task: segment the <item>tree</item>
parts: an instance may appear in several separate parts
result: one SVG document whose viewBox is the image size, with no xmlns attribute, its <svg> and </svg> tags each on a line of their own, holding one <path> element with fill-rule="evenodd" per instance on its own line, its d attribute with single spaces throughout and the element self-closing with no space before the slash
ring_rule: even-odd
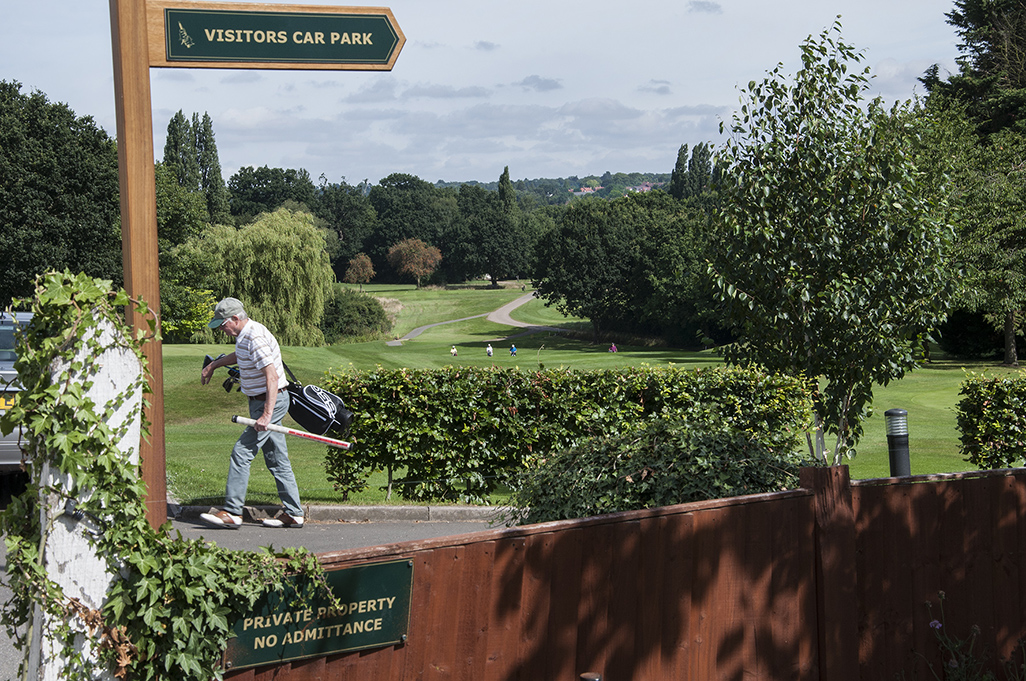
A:
<svg viewBox="0 0 1026 681">
<path fill-rule="evenodd" d="M 218 299 L 228 296 L 237 297 L 245 303 L 248 314 L 270 328 L 283 345 L 320 345 L 324 341 L 320 325 L 334 280 L 326 252 L 323 233 L 315 227 L 313 215 L 282 209 L 264 215 L 240 229 L 223 225 L 212 225 L 200 236 L 175 249 L 175 280 L 182 281 L 187 275 L 195 287 L 212 290 Z"/>
<path fill-rule="evenodd" d="M 175 177 L 179 185 L 189 191 L 195 191 L 200 189 L 201 176 L 194 131 L 183 111 L 179 110 L 169 121 L 165 142 L 163 160 L 164 167 Z"/>
<path fill-rule="evenodd" d="M 1026 136 L 1007 129 L 993 134 L 987 144 L 967 145 L 957 177 L 961 184 L 962 217 L 960 226 L 959 253 L 969 269 L 967 302 L 969 308 L 984 312 L 989 322 L 1004 334 L 1004 363 L 1009 366 L 1018 366 L 1016 335 L 1021 329 L 1021 313 L 1026 307 Z"/>
<path fill-rule="evenodd" d="M 841 40 L 837 22 L 815 39 L 810 36 L 801 47 L 803 68 L 792 78 L 784 77 L 779 64 L 761 83 L 751 82 L 743 93 L 741 111 L 733 116 L 730 139 L 722 150 L 726 168 L 716 229 L 722 240 L 709 270 L 742 340 L 726 349 L 727 360 L 734 364 L 759 363 L 769 370 L 806 376 L 813 391 L 816 443 L 809 438 L 810 453 L 829 463 L 853 454 L 872 401 L 872 387 L 901 377 L 918 363 L 925 333 L 944 318 L 955 284 L 949 256 L 954 230 L 943 220 L 945 193 L 916 165 L 918 138 L 907 104 L 884 112 L 878 100 L 862 106 L 868 71 L 855 72 L 862 55 Z M 831 457 L 825 446 L 825 434 L 837 436 Z"/>
<path fill-rule="evenodd" d="M 0 249 L 4 264 L 0 271 L 0 306 L 7 306 L 12 298 L 32 295 L 35 277 L 49 270 L 67 270 L 113 281 L 119 287 L 123 281 L 117 153 L 115 142 L 88 117 L 78 117 L 67 105 L 49 102 L 43 93 L 22 94 L 19 82 L 0 81 Z"/>
<path fill-rule="evenodd" d="M 979 133 L 984 137 L 1009 127 L 1026 134 L 1026 5 L 1020 0 L 955 0 L 955 10 L 945 15 L 963 42 L 958 46 L 963 55 L 957 59 L 960 72 L 941 82 L 938 66 L 931 67 L 922 79 L 931 95 L 940 94 L 966 104 L 970 116 L 977 124 Z"/>
<path fill-rule="evenodd" d="M 193 114 L 192 130 L 193 130 L 200 177 L 200 189 L 204 192 L 210 221 L 217 223 L 226 224 L 231 220 L 229 195 L 223 178 L 215 140 L 212 121 L 209 115 L 205 112 L 201 121 L 197 114 Z"/>
<path fill-rule="evenodd" d="M 956 181 L 960 185 L 959 252 L 969 271 L 965 308 L 982 312 L 1005 337 L 1005 364 L 1017 366 L 1016 336 L 1026 296 L 1022 250 L 1024 240 L 1022 220 L 1023 198 L 1023 139 L 1026 134 L 1026 5 L 1020 0 L 956 0 L 954 10 L 946 15 L 960 37 L 959 72 L 942 81 L 935 64 L 921 79 L 930 93 L 929 104 L 957 117 L 967 116 L 976 129 L 977 139 L 966 139 L 952 151 L 963 160 L 957 164 Z"/>
<path fill-rule="evenodd" d="M 258 214 L 274 212 L 290 200 L 309 209 L 315 202 L 315 188 L 308 172 L 303 170 L 262 167 L 255 169 L 248 166 L 242 168 L 229 179 L 228 185 L 230 196 L 231 214 L 239 218 L 241 222 L 252 221 Z"/>
<path fill-rule="evenodd" d="M 378 273 L 389 271 L 388 251 L 393 245 L 408 239 L 417 239 L 429 245 L 438 245 L 442 243 L 442 236 L 458 217 L 456 194 L 453 190 L 441 190 L 415 176 L 399 173 L 388 176 L 370 190 L 369 198 L 379 220 L 378 229 L 365 241 L 364 250 L 371 258 Z"/>
<path fill-rule="evenodd" d="M 361 292 L 363 284 L 371 281 L 375 275 L 375 272 L 370 257 L 363 253 L 359 253 L 350 260 L 346 271 L 344 281 L 351 284 L 360 284 Z"/>
<path fill-rule="evenodd" d="M 188 191 L 179 184 L 175 175 L 162 163 L 157 163 L 155 169 L 155 181 L 158 237 L 158 247 L 161 255 L 167 253 L 172 247 L 185 242 L 191 237 L 199 235 L 209 220 L 207 205 L 202 194 L 196 191 Z"/>
<path fill-rule="evenodd" d="M 395 271 L 401 275 L 413 278 L 416 282 L 416 287 L 420 288 L 422 279 L 432 274 L 441 262 L 442 257 L 438 248 L 426 244 L 418 239 L 407 239 L 392 246 L 389 250 L 387 255 L 389 263 Z"/>
<path fill-rule="evenodd" d="M 533 283 L 539 295 L 564 314 L 588 318 L 592 323 L 596 340 L 607 327 L 615 327 L 635 315 L 630 306 L 630 295 L 626 287 L 633 265 L 636 239 L 632 231 L 633 226 L 614 219 L 609 203 L 602 201 L 586 201 L 572 203 L 556 229 L 542 237 L 538 245 L 538 264 Z"/>
<path fill-rule="evenodd" d="M 368 188 L 366 180 L 355 186 L 350 185 L 343 180 L 338 183 L 329 183 L 322 174 L 313 208 L 314 214 L 325 222 L 328 228 L 338 234 L 339 244 L 338 256 L 333 264 L 337 273 L 341 272 L 343 266 L 359 253 L 364 251 L 365 242 L 375 230 L 378 224 L 377 215 L 367 195 Z"/>
</svg>

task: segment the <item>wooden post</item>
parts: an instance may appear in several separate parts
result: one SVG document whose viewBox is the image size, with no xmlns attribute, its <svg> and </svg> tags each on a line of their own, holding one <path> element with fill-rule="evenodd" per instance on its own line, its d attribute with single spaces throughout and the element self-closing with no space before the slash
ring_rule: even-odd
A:
<svg viewBox="0 0 1026 681">
<path fill-rule="evenodd" d="M 159 284 L 153 141 L 146 16 L 146 3 L 140 0 L 110 0 L 119 172 L 125 288 L 132 298 L 145 300 L 159 321 Z M 147 490 L 147 518 L 153 528 L 159 527 L 167 520 L 162 359 L 160 340 L 154 339 L 144 345 L 143 351 L 148 363 L 151 390 L 146 416 L 150 424 L 150 439 L 140 442 L 141 474 Z M 129 323 L 136 329 L 146 329 L 146 321 L 129 311 Z"/>
<path fill-rule="evenodd" d="M 859 681 L 859 643 L 857 617 L 855 612 L 856 594 L 856 534 L 848 466 L 803 468 L 800 473 L 800 485 L 815 492 L 815 526 L 816 586 L 819 674 L 818 678 L 833 681 Z"/>
</svg>

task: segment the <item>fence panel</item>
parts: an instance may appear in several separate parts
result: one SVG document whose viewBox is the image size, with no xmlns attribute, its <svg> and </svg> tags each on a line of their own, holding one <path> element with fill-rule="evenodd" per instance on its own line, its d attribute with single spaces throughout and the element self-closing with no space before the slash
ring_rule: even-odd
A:
<svg viewBox="0 0 1026 681">
<path fill-rule="evenodd" d="M 1026 470 L 849 482 L 846 467 L 803 471 L 803 490 L 705 502 L 327 554 L 321 560 L 329 570 L 397 557 L 415 562 L 409 640 L 397 646 L 249 670 L 229 671 L 225 678 L 262 681 L 451 679 L 457 681 L 571 681 L 587 670 L 601 673 L 607 681 L 734 678 L 806 680 L 932 678 L 927 663 L 940 667 L 930 619 L 939 616 L 938 592 L 945 591 L 944 608 L 949 633 L 966 637 L 973 623 L 982 631 L 977 649 L 1008 657 L 1024 632 L 1026 594 Z"/>
</svg>

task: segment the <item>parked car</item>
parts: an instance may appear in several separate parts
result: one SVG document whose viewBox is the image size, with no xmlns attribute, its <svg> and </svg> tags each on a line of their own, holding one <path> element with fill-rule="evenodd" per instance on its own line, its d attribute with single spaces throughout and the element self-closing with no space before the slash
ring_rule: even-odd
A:
<svg viewBox="0 0 1026 681">
<path fill-rule="evenodd" d="M 10 312 L 0 311 L 0 392 L 0 413 L 13 406 L 16 394 L 21 388 L 13 365 L 17 357 L 15 346 L 15 330 L 18 324 L 25 324 L 32 318 L 31 313 Z M 15 473 L 21 471 L 22 451 L 19 443 L 21 436 L 20 429 L 16 429 L 0 439 L 0 474 Z"/>
</svg>

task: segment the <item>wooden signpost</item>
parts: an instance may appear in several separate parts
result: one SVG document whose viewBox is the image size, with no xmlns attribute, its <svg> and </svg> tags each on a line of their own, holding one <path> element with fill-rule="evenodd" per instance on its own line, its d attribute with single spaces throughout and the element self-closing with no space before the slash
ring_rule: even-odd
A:
<svg viewBox="0 0 1026 681">
<path fill-rule="evenodd" d="M 159 318 L 160 307 L 152 118 L 149 67 L 335 70 L 391 70 L 406 40 L 389 8 L 156 0 L 110 0 L 125 286 L 131 297 L 144 299 Z M 147 518 L 154 528 L 166 522 L 166 495 L 162 363 L 160 340 L 151 340 L 143 347 L 151 375 L 148 416 L 151 426 L 150 438 L 141 442 L 142 477 L 147 487 Z M 146 320 L 129 313 L 133 328 L 146 329 Z"/>
</svg>

